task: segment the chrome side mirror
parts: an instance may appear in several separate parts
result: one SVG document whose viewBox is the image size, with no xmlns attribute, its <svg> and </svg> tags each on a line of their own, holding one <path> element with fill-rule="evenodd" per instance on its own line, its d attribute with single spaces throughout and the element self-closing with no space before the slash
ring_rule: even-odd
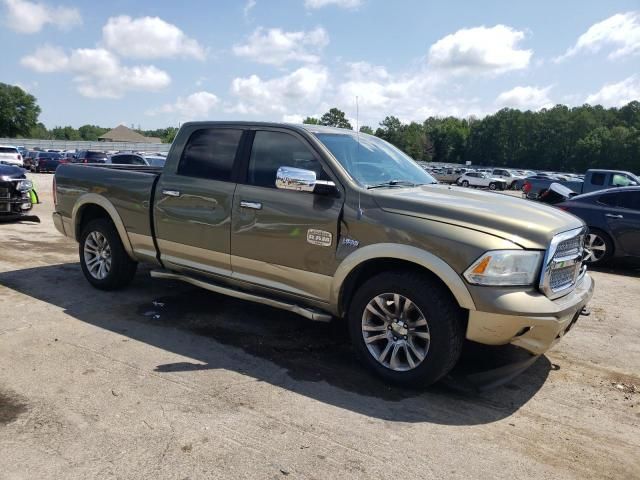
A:
<svg viewBox="0 0 640 480">
<path fill-rule="evenodd" d="M 310 192 L 314 191 L 316 184 L 316 174 L 314 171 L 285 166 L 283 166 L 278 168 L 276 176 L 276 187 L 280 189 Z"/>
<path fill-rule="evenodd" d="M 292 167 L 282 166 L 277 170 L 275 186 L 279 189 L 319 193 L 320 194 L 331 194 L 337 192 L 334 181 L 317 180 L 315 171 Z"/>
</svg>

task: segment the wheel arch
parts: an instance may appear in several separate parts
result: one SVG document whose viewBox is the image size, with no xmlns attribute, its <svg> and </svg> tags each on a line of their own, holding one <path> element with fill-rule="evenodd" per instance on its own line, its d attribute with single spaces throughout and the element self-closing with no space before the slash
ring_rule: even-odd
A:
<svg viewBox="0 0 640 480">
<path fill-rule="evenodd" d="M 115 226 L 124 248 L 128 255 L 135 260 L 135 257 L 130 240 L 127 234 L 126 229 L 122 220 L 116 209 L 110 201 L 103 196 L 93 193 L 88 193 L 80 197 L 75 204 L 72 213 L 72 224 L 74 228 L 74 238 L 79 241 L 83 225 L 87 222 L 96 218 L 108 218 Z"/>
<path fill-rule="evenodd" d="M 446 287 L 460 307 L 470 310 L 475 310 L 475 305 L 471 296 L 461 277 L 444 261 L 430 252 L 411 246 L 385 243 L 366 246 L 354 252 L 342 261 L 334 276 L 331 293 L 331 303 L 336 306 L 338 315 L 342 316 L 346 310 L 349 300 L 358 284 L 364 278 L 370 278 L 371 275 L 391 269 L 409 269 L 418 270 L 431 275 Z"/>
</svg>

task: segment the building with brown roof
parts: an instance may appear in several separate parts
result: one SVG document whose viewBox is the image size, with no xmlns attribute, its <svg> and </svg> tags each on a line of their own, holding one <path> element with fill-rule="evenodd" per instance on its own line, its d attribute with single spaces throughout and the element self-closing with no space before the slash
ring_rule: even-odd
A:
<svg viewBox="0 0 640 480">
<path fill-rule="evenodd" d="M 147 137 L 123 125 L 120 125 L 99 137 L 99 141 L 101 141 L 131 143 L 162 143 L 161 139 L 156 137 Z"/>
</svg>

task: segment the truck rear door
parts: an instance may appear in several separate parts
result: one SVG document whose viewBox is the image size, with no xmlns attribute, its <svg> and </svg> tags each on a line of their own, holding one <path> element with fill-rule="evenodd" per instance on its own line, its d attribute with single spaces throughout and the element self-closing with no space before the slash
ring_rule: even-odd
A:
<svg viewBox="0 0 640 480">
<path fill-rule="evenodd" d="M 236 184 L 232 179 L 232 171 L 244 131 L 238 128 L 210 127 L 204 128 L 193 124 L 183 137 L 187 139 L 178 161 L 166 167 L 156 187 L 154 206 L 154 222 L 156 236 L 162 262 L 168 267 L 175 270 L 189 269 L 204 273 L 227 276 L 231 275 L 230 254 L 230 232 L 232 203 Z"/>
<path fill-rule="evenodd" d="M 328 299 L 332 276 L 337 268 L 336 251 L 339 234 L 338 225 L 344 197 L 307 192 L 277 189 L 275 184 L 277 168 L 285 166 L 315 171 L 318 179 L 331 180 L 320 157 L 304 138 L 296 132 L 274 128 L 261 128 L 255 131 L 250 153 L 245 160 L 246 166 L 237 188 L 234 201 L 231 240 L 231 261 L 234 278 L 272 289 L 279 292 L 324 301 Z"/>
</svg>

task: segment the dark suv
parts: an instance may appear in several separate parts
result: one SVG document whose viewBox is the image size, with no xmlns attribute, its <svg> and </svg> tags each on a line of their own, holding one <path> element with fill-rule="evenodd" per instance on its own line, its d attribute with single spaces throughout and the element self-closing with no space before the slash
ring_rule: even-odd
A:
<svg viewBox="0 0 640 480">
<path fill-rule="evenodd" d="M 86 150 L 79 150 L 76 155 L 76 157 L 73 162 L 76 163 L 107 163 L 108 159 L 108 155 L 104 152 L 100 151 Z"/>
</svg>

